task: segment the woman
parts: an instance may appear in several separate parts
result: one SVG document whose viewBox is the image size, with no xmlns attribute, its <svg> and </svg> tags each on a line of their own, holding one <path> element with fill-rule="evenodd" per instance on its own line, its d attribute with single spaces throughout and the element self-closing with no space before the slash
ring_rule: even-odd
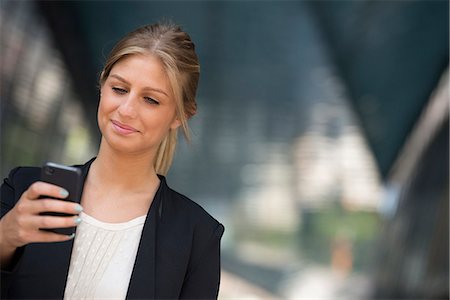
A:
<svg viewBox="0 0 450 300">
<path fill-rule="evenodd" d="M 174 154 L 178 128 L 182 128 L 184 135 L 189 139 L 187 121 L 196 111 L 195 97 L 199 76 L 199 66 L 193 43 L 188 35 L 173 24 L 156 24 L 137 29 L 126 36 L 114 47 L 100 76 L 100 102 L 98 110 L 98 122 L 102 137 L 97 157 L 81 166 L 84 183 L 82 196 L 79 204 L 46 197 L 64 198 L 68 192 L 59 187 L 39 181 L 40 168 L 15 168 L 1 186 L 1 234 L 2 298 L 40 298 L 93 299 L 97 298 L 138 299 L 172 299 L 181 298 L 200 299 L 217 298 L 220 276 L 220 241 L 224 228 L 198 205 L 167 186 L 164 176 L 169 168 Z M 68 236 L 39 229 L 69 227 L 77 225 L 76 235 Z M 75 217 L 61 217 L 40 215 L 47 211 L 75 214 Z M 47 198 L 37 200 L 42 194 Z"/>
</svg>

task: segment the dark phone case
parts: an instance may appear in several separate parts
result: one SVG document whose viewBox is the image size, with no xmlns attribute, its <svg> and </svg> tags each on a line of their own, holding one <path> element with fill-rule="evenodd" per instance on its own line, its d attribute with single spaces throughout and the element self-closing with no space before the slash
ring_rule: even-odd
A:
<svg viewBox="0 0 450 300">
<path fill-rule="evenodd" d="M 69 193 L 68 197 L 62 200 L 75 202 L 79 203 L 80 199 L 81 191 L 80 192 L 81 184 L 81 169 L 74 167 L 70 167 L 49 162 L 42 167 L 41 174 L 41 181 L 57 185 L 67 190 Z M 41 229 L 61 234 L 70 235 L 75 232 L 76 226 L 72 227 L 64 228 L 44 229 Z M 71 214 L 60 213 L 54 212 L 46 212 L 41 215 L 62 216 L 75 216 Z M 55 198 L 53 197 L 41 196 L 41 198 Z"/>
</svg>

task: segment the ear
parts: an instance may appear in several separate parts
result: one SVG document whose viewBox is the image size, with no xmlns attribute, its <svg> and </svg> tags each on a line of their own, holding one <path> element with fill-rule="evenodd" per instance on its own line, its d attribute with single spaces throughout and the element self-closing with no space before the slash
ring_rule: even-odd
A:
<svg viewBox="0 0 450 300">
<path fill-rule="evenodd" d="M 180 118 L 175 118 L 172 122 L 170 126 L 170 127 L 172 130 L 177 129 L 180 125 L 181 127 L 181 120 L 178 119 Z"/>
</svg>

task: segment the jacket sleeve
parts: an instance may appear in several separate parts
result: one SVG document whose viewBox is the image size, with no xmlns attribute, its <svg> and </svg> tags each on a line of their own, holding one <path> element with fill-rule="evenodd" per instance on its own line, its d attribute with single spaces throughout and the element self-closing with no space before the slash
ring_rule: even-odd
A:
<svg viewBox="0 0 450 300">
<path fill-rule="evenodd" d="M 16 204 L 23 192 L 28 188 L 30 184 L 39 179 L 40 169 L 33 167 L 18 167 L 11 170 L 7 178 L 5 178 L 0 188 L 0 219 L 4 217 Z M 19 247 L 15 252 L 11 262 L 7 267 L 1 265 L 1 291 L 0 298 L 3 299 L 7 298 L 7 293 L 9 285 L 21 262 L 24 250 L 26 246 L 22 247 Z"/>
<path fill-rule="evenodd" d="M 18 167 L 11 170 L 7 178 L 5 178 L 0 188 L 0 219 L 12 209 L 16 204 L 20 198 L 22 194 L 26 191 L 31 184 L 36 181 L 40 179 L 40 168 L 34 167 Z"/>
<path fill-rule="evenodd" d="M 4 181 L 0 189 L 1 196 L 0 201 L 1 205 L 0 212 L 0 218 L 3 218 L 14 206 L 17 201 L 16 196 L 16 191 L 14 187 L 14 181 L 15 175 L 20 168 L 15 168 L 10 172 L 8 177 L 4 179 Z M 1 298 L 4 298 L 6 294 L 12 274 L 16 268 L 21 257 L 23 252 L 23 246 L 22 248 L 17 249 L 13 257 L 11 264 L 9 264 L 9 268 L 5 269 L 3 265 L 1 268 Z"/>
<path fill-rule="evenodd" d="M 14 177 L 15 173 L 21 168 L 16 168 L 12 170 L 11 171 L 8 177 L 4 179 L 3 183 L 1 186 L 1 193 L 0 200 L 1 204 L 0 213 L 0 218 L 4 218 L 2 217 L 13 208 L 16 202 L 17 201 L 15 196 L 14 181 Z"/>
<path fill-rule="evenodd" d="M 210 238 L 208 244 L 197 256 L 192 268 L 188 272 L 184 281 L 182 290 L 180 295 L 180 299 L 217 299 L 220 281 L 220 241 L 224 231 L 224 228 L 222 224 L 218 224 L 218 225 Z"/>
</svg>

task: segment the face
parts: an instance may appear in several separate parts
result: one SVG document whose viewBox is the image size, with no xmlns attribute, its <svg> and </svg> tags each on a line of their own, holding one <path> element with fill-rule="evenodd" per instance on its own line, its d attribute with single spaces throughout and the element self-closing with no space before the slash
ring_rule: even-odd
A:
<svg viewBox="0 0 450 300">
<path fill-rule="evenodd" d="M 106 142 L 108 146 L 120 152 L 155 155 L 157 148 L 170 129 L 175 129 L 181 124 L 176 115 L 176 105 L 168 77 L 160 60 L 151 55 L 135 54 L 119 60 L 113 67 L 107 79 L 101 88 L 100 102 L 98 112 L 98 119 L 99 127 L 102 133 L 102 143 Z"/>
</svg>

